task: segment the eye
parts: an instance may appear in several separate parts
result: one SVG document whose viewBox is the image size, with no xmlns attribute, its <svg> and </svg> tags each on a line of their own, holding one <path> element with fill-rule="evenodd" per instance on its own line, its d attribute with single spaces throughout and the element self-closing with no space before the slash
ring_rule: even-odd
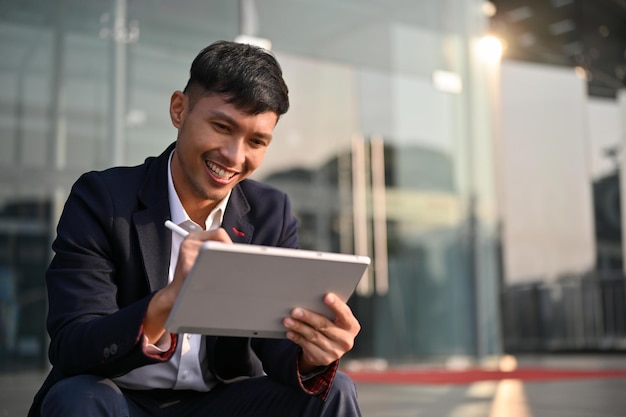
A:
<svg viewBox="0 0 626 417">
<path fill-rule="evenodd" d="M 257 138 L 253 138 L 251 139 L 250 140 L 250 144 L 255 147 L 264 147 L 268 145 L 268 141 L 264 139 Z"/>
<path fill-rule="evenodd" d="M 228 132 L 229 130 L 229 129 L 228 125 L 218 122 L 213 122 L 213 125 L 216 130 L 222 132 Z"/>
</svg>

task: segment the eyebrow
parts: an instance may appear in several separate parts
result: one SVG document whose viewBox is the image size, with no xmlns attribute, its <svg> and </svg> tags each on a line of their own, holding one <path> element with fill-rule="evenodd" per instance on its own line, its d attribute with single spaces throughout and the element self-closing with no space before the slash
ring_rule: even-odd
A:
<svg viewBox="0 0 626 417">
<path fill-rule="evenodd" d="M 209 114 L 213 117 L 217 117 L 223 119 L 227 122 L 235 126 L 239 127 L 240 125 L 236 120 L 226 113 L 219 110 L 211 110 Z M 255 135 L 260 138 L 266 139 L 271 141 L 273 136 L 271 134 L 267 134 L 262 132 L 255 132 Z"/>
</svg>

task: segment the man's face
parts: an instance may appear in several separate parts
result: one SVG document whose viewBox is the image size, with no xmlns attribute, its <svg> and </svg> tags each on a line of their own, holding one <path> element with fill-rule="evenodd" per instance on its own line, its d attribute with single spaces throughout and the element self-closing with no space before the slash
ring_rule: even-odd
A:
<svg viewBox="0 0 626 417">
<path fill-rule="evenodd" d="M 278 120 L 277 113 L 267 112 L 255 115 L 246 114 L 224 100 L 222 96 L 215 94 L 201 96 L 192 104 L 188 95 L 178 91 L 172 95 L 170 107 L 172 121 L 178 132 L 176 147 L 172 162 L 172 174 L 174 185 L 183 205 L 190 215 L 196 210 L 211 209 L 238 183 L 249 176 L 261 164 L 272 138 L 273 131 Z"/>
</svg>

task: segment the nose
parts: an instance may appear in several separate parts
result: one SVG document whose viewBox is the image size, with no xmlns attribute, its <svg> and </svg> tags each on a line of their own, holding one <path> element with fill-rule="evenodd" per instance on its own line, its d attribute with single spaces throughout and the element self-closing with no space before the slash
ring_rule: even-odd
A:
<svg viewBox="0 0 626 417">
<path fill-rule="evenodd" d="M 228 162 L 234 166 L 241 164 L 245 161 L 245 152 L 244 141 L 242 138 L 232 137 L 221 147 L 221 154 Z"/>
</svg>

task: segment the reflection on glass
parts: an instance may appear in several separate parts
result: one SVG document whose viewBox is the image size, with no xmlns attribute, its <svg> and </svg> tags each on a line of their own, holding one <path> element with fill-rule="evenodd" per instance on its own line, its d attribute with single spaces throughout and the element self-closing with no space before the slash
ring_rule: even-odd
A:
<svg viewBox="0 0 626 417">
<path fill-rule="evenodd" d="M 46 360 L 47 339 L 44 326 L 46 309 L 45 290 L 43 276 L 49 260 L 49 248 L 50 204 L 36 200 L 8 201 L 0 210 L 0 370 L 17 370 L 43 367 Z"/>
<path fill-rule="evenodd" d="M 380 262 L 380 248 L 384 247 L 383 261 L 389 264 L 388 286 L 374 275 L 367 283 L 368 292 L 361 291 L 351 302 L 357 316 L 365 324 L 354 354 L 360 356 L 403 358 L 421 354 L 426 355 L 452 353 L 470 354 L 474 342 L 470 315 L 465 313 L 472 308 L 471 291 L 466 269 L 467 254 L 461 234 L 466 226 L 458 197 L 455 193 L 451 160 L 445 153 L 416 145 L 398 145 L 376 137 L 366 140 L 356 137 L 350 152 L 341 153 L 313 168 L 295 168 L 271 173 L 262 180 L 286 191 L 292 197 L 295 212 L 300 221 L 301 246 L 308 248 L 325 248 L 332 251 L 356 251 L 359 243 L 375 263 Z M 375 206 L 382 203 L 384 227 L 376 232 Z M 348 248 L 342 233 L 350 233 L 354 227 L 354 247 Z M 352 184 L 351 200 L 341 194 L 346 182 Z M 384 181 L 375 185 L 376 179 Z"/>
</svg>

